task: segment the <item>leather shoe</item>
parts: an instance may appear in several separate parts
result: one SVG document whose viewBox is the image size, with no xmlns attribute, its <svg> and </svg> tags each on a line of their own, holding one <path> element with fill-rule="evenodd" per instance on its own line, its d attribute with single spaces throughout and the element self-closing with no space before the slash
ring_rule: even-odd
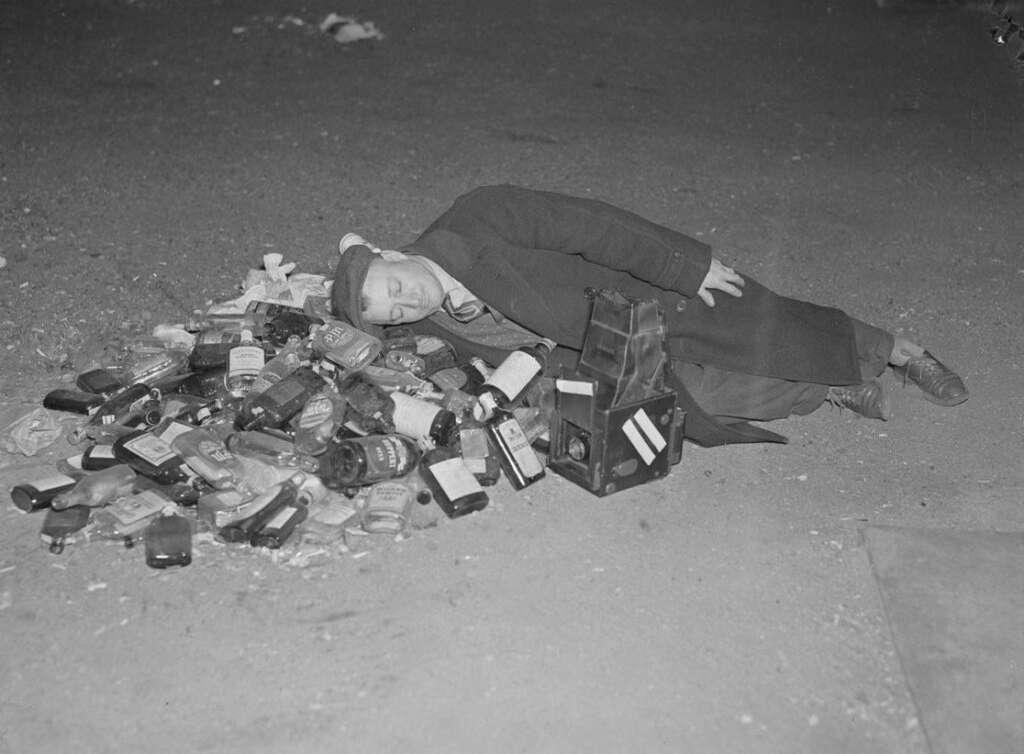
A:
<svg viewBox="0 0 1024 754">
<path fill-rule="evenodd" d="M 873 419 L 888 420 L 890 415 L 890 408 L 888 398 L 881 383 L 876 380 L 871 380 L 858 385 L 846 386 L 830 386 L 825 400 L 842 408 L 847 408 L 864 417 Z"/>
<path fill-rule="evenodd" d="M 968 391 L 960 377 L 954 372 L 940 362 L 926 350 L 922 356 L 912 357 L 905 365 L 894 367 L 894 372 L 918 386 L 923 392 L 926 399 L 939 405 L 949 407 L 961 404 L 968 399 Z"/>
</svg>

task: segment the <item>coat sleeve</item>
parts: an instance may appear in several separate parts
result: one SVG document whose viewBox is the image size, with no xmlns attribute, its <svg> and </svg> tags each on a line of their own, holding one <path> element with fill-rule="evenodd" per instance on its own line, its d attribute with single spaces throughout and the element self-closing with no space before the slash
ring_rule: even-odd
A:
<svg viewBox="0 0 1024 754">
<path fill-rule="evenodd" d="M 710 266 L 711 247 L 690 237 L 602 201 L 506 185 L 480 187 L 460 197 L 428 230 L 443 229 L 481 240 L 496 236 L 513 246 L 577 255 L 590 262 L 628 274 L 651 285 L 689 297 L 695 296 Z"/>
</svg>

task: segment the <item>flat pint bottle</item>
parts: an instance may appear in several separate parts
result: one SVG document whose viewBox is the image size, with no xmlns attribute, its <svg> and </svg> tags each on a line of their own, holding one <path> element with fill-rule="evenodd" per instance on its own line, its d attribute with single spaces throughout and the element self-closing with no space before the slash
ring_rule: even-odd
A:
<svg viewBox="0 0 1024 754">
<path fill-rule="evenodd" d="M 537 454 L 531 446 L 529 439 L 514 414 L 507 409 L 497 408 L 486 426 L 497 450 L 502 470 L 514 488 L 520 490 L 544 477 L 545 473 L 544 466 Z"/>
<path fill-rule="evenodd" d="M 371 435 L 337 442 L 329 451 L 318 457 L 319 463 L 317 473 L 327 488 L 336 490 L 368 485 L 406 475 L 414 469 L 420 457 L 419 449 L 413 439 L 397 434 Z"/>
<path fill-rule="evenodd" d="M 518 398 L 534 378 L 541 373 L 555 344 L 551 341 L 545 339 L 533 346 L 524 346 L 512 352 L 494 371 L 485 381 L 478 395 L 478 401 L 474 411 L 475 418 L 481 421 L 486 421 L 491 418 L 497 408 L 506 406 Z"/>
</svg>

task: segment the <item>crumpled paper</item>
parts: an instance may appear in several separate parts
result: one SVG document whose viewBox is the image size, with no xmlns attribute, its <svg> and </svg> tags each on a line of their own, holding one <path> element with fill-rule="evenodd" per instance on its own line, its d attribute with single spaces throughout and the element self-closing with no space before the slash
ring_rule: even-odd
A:
<svg viewBox="0 0 1024 754">
<path fill-rule="evenodd" d="M 276 253 L 264 254 L 264 269 L 250 269 L 242 283 L 243 294 L 238 298 L 214 304 L 207 309 L 208 314 L 228 314 L 244 312 L 250 303 L 254 301 L 273 303 L 302 308 L 308 298 L 328 299 L 333 281 L 327 279 L 324 275 L 294 272 L 296 263 L 283 263 L 283 255 Z"/>
<path fill-rule="evenodd" d="M 56 414 L 45 408 L 39 407 L 16 420 L 5 428 L 3 437 L 0 437 L 0 444 L 8 453 L 20 453 L 27 456 L 33 456 L 42 449 L 51 445 L 60 437 L 63 431 L 61 423 Z"/>
<path fill-rule="evenodd" d="M 384 36 L 371 21 L 361 22 L 352 17 L 342 16 L 332 12 L 325 17 L 319 27 L 322 32 L 329 34 L 340 43 L 349 43 L 367 39 L 383 40 Z"/>
</svg>

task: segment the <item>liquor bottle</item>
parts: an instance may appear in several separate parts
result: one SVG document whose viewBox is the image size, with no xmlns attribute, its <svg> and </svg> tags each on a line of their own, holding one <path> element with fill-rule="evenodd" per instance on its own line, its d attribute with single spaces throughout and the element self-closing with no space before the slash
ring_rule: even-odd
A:
<svg viewBox="0 0 1024 754">
<path fill-rule="evenodd" d="M 388 392 L 366 379 L 360 373 L 350 373 L 341 379 L 337 385 L 338 394 L 345 400 L 349 408 L 349 420 L 367 433 L 392 433 L 394 429 L 391 417 L 394 405 Z"/>
<path fill-rule="evenodd" d="M 373 435 L 340 441 L 318 458 L 317 474 L 329 489 L 341 489 L 367 485 L 405 475 L 415 468 L 420 456 L 419 451 L 413 439 L 397 434 Z"/>
<path fill-rule="evenodd" d="M 310 398 L 325 387 L 325 380 L 310 366 L 302 366 L 263 392 L 249 397 L 240 408 L 235 424 L 240 430 L 253 430 L 263 428 L 280 428 L 299 412 Z"/>
<path fill-rule="evenodd" d="M 251 545 L 255 547 L 265 547 L 271 549 L 278 549 L 289 538 L 297 526 L 303 522 L 308 515 L 307 505 L 302 502 L 302 494 L 300 490 L 295 501 L 287 503 L 282 507 L 270 518 L 259 526 L 251 535 L 249 540 Z"/>
<path fill-rule="evenodd" d="M 308 400 L 294 423 L 294 447 L 301 453 L 313 456 L 323 453 L 344 422 L 347 414 L 347 403 L 332 389 L 323 389 Z"/>
<path fill-rule="evenodd" d="M 91 537 L 123 541 L 127 547 L 133 546 L 136 540 L 141 538 L 142 533 L 146 526 L 166 509 L 175 507 L 171 499 L 159 489 L 147 488 L 132 491 L 128 494 L 118 496 L 110 502 L 95 511 L 88 531 Z"/>
<path fill-rule="evenodd" d="M 12 501 L 16 507 L 25 512 L 30 512 L 47 508 L 57 495 L 70 491 L 76 484 L 78 480 L 67 475 L 58 473 L 52 475 L 15 485 L 11 490 Z"/>
<path fill-rule="evenodd" d="M 85 471 L 97 471 L 115 465 L 119 462 L 114 455 L 112 444 L 102 443 L 94 443 L 83 451 L 81 459 L 81 468 Z"/>
<path fill-rule="evenodd" d="M 184 459 L 167 441 L 148 429 L 134 431 L 117 439 L 113 444 L 113 456 L 121 463 L 131 466 L 136 472 L 161 484 L 170 485 L 188 480 L 189 476 L 183 467 Z"/>
<path fill-rule="evenodd" d="M 221 527 L 218 531 L 218 536 L 228 542 L 248 542 L 256 532 L 287 506 L 294 505 L 298 498 L 301 485 L 305 482 L 306 476 L 303 472 L 297 472 L 288 479 L 273 487 L 246 504 L 240 512 L 240 517 Z"/>
<path fill-rule="evenodd" d="M 251 330 L 243 328 L 239 344 L 234 346 L 228 354 L 228 364 L 226 376 L 226 387 L 233 398 L 244 398 L 249 393 L 260 371 L 265 363 L 265 353 L 262 347 L 256 343 Z"/>
<path fill-rule="evenodd" d="M 146 563 L 150 568 L 161 569 L 173 566 L 188 566 L 192 560 L 192 528 L 189 519 L 175 513 L 165 513 L 149 522 L 143 533 L 146 549 Z"/>
<path fill-rule="evenodd" d="M 318 316 L 314 316 L 306 312 L 285 311 L 277 315 L 268 321 L 264 327 L 264 338 L 276 347 L 283 347 L 291 338 L 296 337 L 303 339 L 307 337 L 314 326 L 324 324 L 324 320 Z"/>
<path fill-rule="evenodd" d="M 497 483 L 501 475 L 501 467 L 496 448 L 485 425 L 470 416 L 464 416 L 458 428 L 458 448 L 466 466 L 482 486 L 491 486 Z"/>
<path fill-rule="evenodd" d="M 317 467 L 316 460 L 299 453 L 293 441 L 280 435 L 256 430 L 249 431 L 243 430 L 224 435 L 224 441 L 228 449 L 238 456 L 251 458 L 278 468 L 285 468 L 295 470 L 300 468 L 311 470 Z"/>
<path fill-rule="evenodd" d="M 272 358 L 268 360 L 257 376 L 252 388 L 252 393 L 258 394 L 264 392 L 271 386 L 293 372 L 304 364 L 308 363 L 311 351 L 309 344 L 297 335 L 292 335 Z"/>
<path fill-rule="evenodd" d="M 234 454 L 228 450 L 223 441 L 213 430 L 205 427 L 196 427 L 190 429 L 186 427 L 186 431 L 174 434 L 170 439 L 166 433 L 162 436 L 169 441 L 171 447 L 181 455 L 187 465 L 210 485 L 216 489 L 232 488 L 239 484 L 242 465 Z"/>
<path fill-rule="evenodd" d="M 106 469 L 91 473 L 78 481 L 75 486 L 53 498 L 50 504 L 51 509 L 61 510 L 75 506 L 99 507 L 120 494 L 124 494 L 130 490 L 137 477 L 135 470 L 127 464 L 118 464 Z"/>
<path fill-rule="evenodd" d="M 189 354 L 188 361 L 189 366 L 192 370 L 201 372 L 226 367 L 231 350 L 241 342 L 241 329 L 208 328 L 200 331 Z"/>
<path fill-rule="evenodd" d="M 446 447 L 439 447 L 428 451 L 423 457 L 420 464 L 420 472 L 438 504 L 449 518 L 454 518 L 485 508 L 489 501 L 488 496 L 456 450 Z"/>
<path fill-rule="evenodd" d="M 328 320 L 322 325 L 316 325 L 311 330 L 311 345 L 314 351 L 323 357 L 349 370 L 358 370 L 374 361 L 381 354 L 382 344 L 380 339 L 339 320 Z"/>
<path fill-rule="evenodd" d="M 380 533 L 398 535 L 403 532 L 408 521 L 410 509 L 415 500 L 415 489 L 404 480 L 396 479 L 376 483 L 370 487 L 365 504 L 360 513 L 360 524 L 362 529 L 369 533 Z"/>
<path fill-rule="evenodd" d="M 47 545 L 50 552 L 54 554 L 60 554 L 64 549 L 66 544 L 75 541 L 77 534 L 88 524 L 92 511 L 90 507 L 76 505 L 71 507 L 61 508 L 52 507 L 47 510 L 40 530 L 40 538 Z"/>
<path fill-rule="evenodd" d="M 520 424 L 511 411 L 498 407 L 486 425 L 487 429 L 498 451 L 499 462 L 505 475 L 516 490 L 520 490 L 544 477 L 545 473 L 544 467 L 531 445 Z"/>
<path fill-rule="evenodd" d="M 528 385 L 546 367 L 547 359 L 554 346 L 552 341 L 544 340 L 533 346 L 523 347 L 511 352 L 485 381 L 478 395 L 478 403 L 474 410 L 474 416 L 481 421 L 487 421 L 498 407 L 504 407 L 515 401 Z"/>
<path fill-rule="evenodd" d="M 425 438 L 438 445 L 447 445 L 451 443 L 456 429 L 456 417 L 454 413 L 432 402 L 396 391 L 390 394 L 391 408 L 391 423 L 395 431 L 418 441 Z"/>
<path fill-rule="evenodd" d="M 107 400 L 103 395 L 94 393 L 64 388 L 58 388 L 47 392 L 42 401 L 42 406 L 50 410 L 71 412 L 88 416 L 94 415 Z"/>
<path fill-rule="evenodd" d="M 103 368 L 95 368 L 77 375 L 76 382 L 78 389 L 85 392 L 103 395 L 108 398 L 127 386 L 110 370 Z"/>
<path fill-rule="evenodd" d="M 471 395 L 476 395 L 482 387 L 486 378 L 494 372 L 480 357 L 471 357 L 467 362 L 438 370 L 430 374 L 428 379 L 443 391 L 454 390 L 459 390 Z"/>
</svg>

